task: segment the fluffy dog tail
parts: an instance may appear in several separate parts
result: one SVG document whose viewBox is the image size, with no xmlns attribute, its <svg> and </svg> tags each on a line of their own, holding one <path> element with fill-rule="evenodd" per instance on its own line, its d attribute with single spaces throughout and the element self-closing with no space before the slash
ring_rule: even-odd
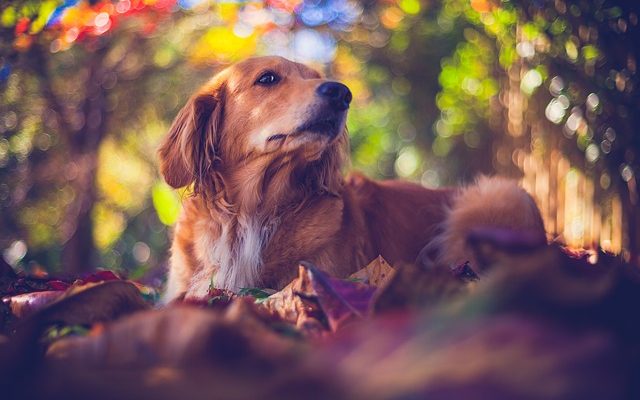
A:
<svg viewBox="0 0 640 400">
<path fill-rule="evenodd" d="M 437 248 L 435 261 L 441 265 L 456 266 L 468 261 L 474 266 L 481 268 L 468 244 L 469 234 L 475 230 L 486 228 L 506 230 L 523 233 L 542 243 L 546 242 L 546 235 L 541 214 L 532 197 L 512 180 L 506 178 L 481 176 L 472 184 L 461 189 L 455 197 L 442 227 L 442 233 L 429 245 Z"/>
</svg>

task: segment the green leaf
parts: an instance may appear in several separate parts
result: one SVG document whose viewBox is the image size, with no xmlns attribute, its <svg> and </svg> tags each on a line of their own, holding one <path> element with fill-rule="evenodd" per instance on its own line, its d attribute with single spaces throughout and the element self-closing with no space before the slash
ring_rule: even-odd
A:
<svg viewBox="0 0 640 400">
<path fill-rule="evenodd" d="M 161 222 L 166 225 L 173 225 L 176 221 L 178 217 L 180 209 L 180 200 L 178 194 L 167 185 L 160 182 L 153 186 L 152 191 L 152 201 L 157 214 Z"/>
<path fill-rule="evenodd" d="M 253 297 L 257 300 L 265 299 L 275 292 L 272 291 L 272 290 L 260 288 L 241 288 L 238 293 L 239 296 L 248 296 Z"/>
<path fill-rule="evenodd" d="M 39 33 L 44 27 L 57 7 L 61 1 L 53 0 L 43 1 L 39 8 L 37 17 L 33 21 L 30 26 L 30 33 L 35 34 Z"/>
<path fill-rule="evenodd" d="M 420 3 L 418 0 L 401 0 L 399 3 L 400 8 L 405 12 L 408 14 L 410 14 L 414 15 L 419 13 L 421 8 Z"/>
<path fill-rule="evenodd" d="M 15 25 L 17 21 L 17 14 L 15 8 L 10 6 L 3 11 L 1 16 L 0 17 L 0 23 L 2 27 L 9 28 L 15 26 Z"/>
<path fill-rule="evenodd" d="M 587 45 L 582 47 L 582 51 L 584 59 L 587 61 L 592 61 L 598 58 L 599 56 L 599 51 L 595 46 L 591 45 Z"/>
<path fill-rule="evenodd" d="M 59 339 L 69 336 L 86 336 L 90 330 L 86 326 L 80 325 L 55 325 L 48 328 L 43 335 L 42 340 L 45 343 L 51 343 Z"/>
<path fill-rule="evenodd" d="M 262 303 L 267 300 L 268 297 L 275 293 L 275 291 L 271 289 L 261 288 L 241 288 L 238 293 L 239 296 L 247 296 L 255 298 L 255 303 L 258 304 Z"/>
</svg>

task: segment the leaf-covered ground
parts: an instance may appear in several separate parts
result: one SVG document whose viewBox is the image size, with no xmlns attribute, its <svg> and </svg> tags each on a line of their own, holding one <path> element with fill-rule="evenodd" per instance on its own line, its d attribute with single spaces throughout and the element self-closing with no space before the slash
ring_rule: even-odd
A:
<svg viewBox="0 0 640 400">
<path fill-rule="evenodd" d="M 178 301 L 164 306 L 158 304 L 155 290 L 104 271 L 72 281 L 20 276 L 7 265 L 1 266 L 0 292 L 3 296 L 0 344 L 0 398 L 196 399 L 200 398 L 241 399 L 412 399 L 416 398 L 457 399 L 609 399 L 640 398 L 640 282 L 638 268 L 607 254 L 571 253 L 556 244 L 539 247 L 528 246 L 525 238 L 513 233 L 488 231 L 474 237 L 472 243 L 483 266 L 462 265 L 453 269 L 424 262 L 419 265 L 391 266 L 380 257 L 347 279 L 337 279 L 322 272 L 317 266 L 301 262 L 298 277 L 280 292 L 251 287 L 236 293 L 211 289 L 207 298 Z"/>
</svg>

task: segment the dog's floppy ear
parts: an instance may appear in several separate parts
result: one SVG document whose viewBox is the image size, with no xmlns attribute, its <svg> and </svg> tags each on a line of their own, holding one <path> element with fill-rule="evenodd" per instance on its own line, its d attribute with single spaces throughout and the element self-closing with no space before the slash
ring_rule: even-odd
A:
<svg viewBox="0 0 640 400">
<path fill-rule="evenodd" d="M 222 121 L 222 88 L 209 86 L 202 89 L 188 101 L 175 118 L 165 140 L 159 149 L 160 169 L 165 180 L 171 187 L 178 188 L 192 184 L 194 184 L 194 193 L 216 192 L 215 183 L 216 179 L 214 169 L 218 157 L 216 153 L 218 134 Z"/>
</svg>

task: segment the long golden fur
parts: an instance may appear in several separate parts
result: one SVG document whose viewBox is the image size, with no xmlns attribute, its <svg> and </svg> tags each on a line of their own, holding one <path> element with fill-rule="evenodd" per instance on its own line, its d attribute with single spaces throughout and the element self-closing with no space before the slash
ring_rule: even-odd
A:
<svg viewBox="0 0 640 400">
<path fill-rule="evenodd" d="M 194 297 L 205 295 L 210 285 L 233 290 L 243 287 L 263 286 L 278 289 L 286 285 L 296 274 L 298 262 L 307 259 L 335 276 L 345 277 L 380 254 L 392 263 L 413 262 L 422 248 L 430 242 L 439 244 L 437 252 L 443 261 L 451 264 L 472 258 L 463 241 L 473 227 L 490 225 L 535 231 L 544 237 L 544 230 L 538 210 L 530 197 L 513 183 L 502 179 L 484 178 L 468 188 L 432 190 L 404 181 L 372 181 L 359 174 L 344 178 L 341 172 L 348 158 L 348 137 L 345 127 L 346 111 L 351 95 L 343 85 L 333 83 L 319 87 L 328 82 L 312 69 L 279 57 L 263 57 L 246 60 L 223 70 L 197 92 L 180 111 L 159 151 L 161 171 L 167 183 L 176 188 L 192 185 L 193 195 L 185 199 L 182 212 L 175 229 L 165 301 L 184 295 Z M 496 203 L 494 188 L 502 200 Z"/>
</svg>

